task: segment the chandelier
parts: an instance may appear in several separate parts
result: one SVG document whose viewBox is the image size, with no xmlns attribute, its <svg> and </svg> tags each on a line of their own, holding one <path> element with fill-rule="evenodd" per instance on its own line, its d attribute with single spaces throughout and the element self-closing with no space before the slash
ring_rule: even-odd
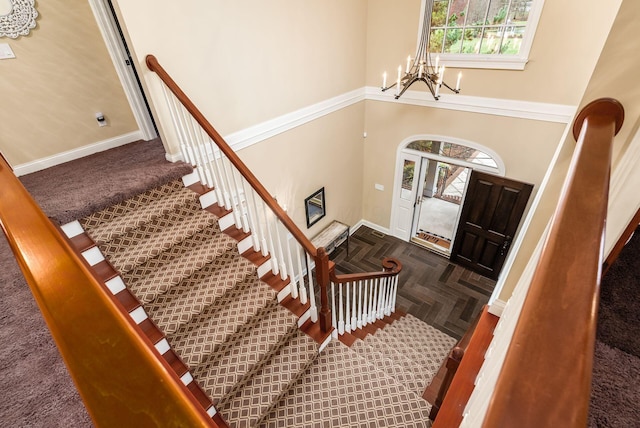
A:
<svg viewBox="0 0 640 428">
<path fill-rule="evenodd" d="M 456 94 L 460 92 L 460 85 L 462 74 L 458 73 L 457 79 L 455 87 L 452 87 L 444 81 L 445 66 L 439 64 L 439 56 L 436 56 L 435 62 L 432 62 L 430 53 L 428 49 L 429 45 L 433 4 L 433 0 L 425 0 L 419 40 L 415 57 L 412 59 L 410 55 L 407 59 L 406 66 L 403 74 L 402 66 L 398 66 L 396 82 L 387 87 L 387 72 L 383 73 L 383 81 L 381 89 L 384 92 L 395 87 L 395 99 L 400 98 L 408 88 L 416 82 L 421 81 L 425 83 L 436 101 L 440 98 L 440 91 L 443 86 Z"/>
</svg>

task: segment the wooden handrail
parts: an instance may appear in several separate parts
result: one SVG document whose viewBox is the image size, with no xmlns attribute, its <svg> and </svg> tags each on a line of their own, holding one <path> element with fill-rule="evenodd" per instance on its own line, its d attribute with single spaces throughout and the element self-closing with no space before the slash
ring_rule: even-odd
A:
<svg viewBox="0 0 640 428">
<path fill-rule="evenodd" d="M 156 350 L 140 329 L 117 305 L 102 285 L 93 276 L 84 261 L 76 254 L 67 241 L 45 215 L 16 177 L 5 159 L 0 156 L 0 223 L 22 271 L 91 417 L 97 426 L 121 426 L 125 420 L 127 426 L 191 426 L 196 427 L 217 426 Z"/>
<path fill-rule="evenodd" d="M 157 74 L 167 87 L 177 98 L 219 148 L 253 188 L 293 236 L 311 256 L 317 257 L 317 250 L 311 242 L 301 231 L 272 196 L 216 130 L 195 105 L 157 61 L 155 55 L 147 55 L 146 59 L 146 63 L 149 69 Z"/>
<path fill-rule="evenodd" d="M 335 283 L 344 283 L 362 280 L 377 279 L 394 276 L 394 275 L 399 274 L 402 269 L 402 265 L 400 261 L 394 258 L 383 258 L 382 263 L 383 271 L 346 274 L 342 274 L 336 275 L 333 263 L 331 264 L 329 269 L 331 281 Z"/>
<path fill-rule="evenodd" d="M 599 286 L 609 185 L 612 143 L 624 120 L 624 109 L 618 101 L 611 99 L 599 99 L 587 105 L 579 114 L 574 125 L 574 134 L 577 144 L 557 209 L 509 348 L 483 423 L 486 428 L 512 427 L 585 427 L 587 423 L 599 292 Z"/>
</svg>

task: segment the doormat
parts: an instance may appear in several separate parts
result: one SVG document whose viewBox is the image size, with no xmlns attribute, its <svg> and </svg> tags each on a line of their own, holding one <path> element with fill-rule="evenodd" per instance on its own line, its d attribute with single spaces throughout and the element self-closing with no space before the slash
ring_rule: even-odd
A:
<svg viewBox="0 0 640 428">
<path fill-rule="evenodd" d="M 431 243 L 442 247 L 448 249 L 450 248 L 451 243 L 450 239 L 445 238 L 432 233 L 420 230 L 417 235 L 417 237 Z"/>
</svg>

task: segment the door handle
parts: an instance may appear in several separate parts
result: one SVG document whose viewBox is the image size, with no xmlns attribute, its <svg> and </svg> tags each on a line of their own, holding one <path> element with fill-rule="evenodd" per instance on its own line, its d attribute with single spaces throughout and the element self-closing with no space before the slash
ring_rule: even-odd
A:
<svg viewBox="0 0 640 428">
<path fill-rule="evenodd" d="M 501 246 L 500 251 L 500 256 L 504 256 L 507 252 L 510 246 L 512 241 L 512 237 L 507 235 L 505 238 L 505 240 Z"/>
</svg>

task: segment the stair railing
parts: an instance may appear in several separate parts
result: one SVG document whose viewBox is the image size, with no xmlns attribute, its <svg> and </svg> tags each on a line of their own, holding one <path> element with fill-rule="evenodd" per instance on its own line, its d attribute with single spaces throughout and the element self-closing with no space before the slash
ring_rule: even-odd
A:
<svg viewBox="0 0 640 428">
<path fill-rule="evenodd" d="M 603 250 L 613 140 L 624 120 L 624 109 L 618 101 L 604 98 L 590 103 L 578 115 L 573 128 L 577 144 L 549 232 L 523 304 L 500 371 L 494 384 L 482 385 L 478 393 L 479 400 L 467 408 L 463 426 L 478 426 L 481 420 L 483 427 L 583 427 L 587 426 Z M 439 415 L 434 426 L 457 426 L 451 422 L 439 421 Z M 492 388 L 493 392 L 489 403 L 484 398 Z M 500 354 L 501 342 L 493 350 L 493 354 Z M 504 340 L 497 332 L 493 342 Z M 446 397 L 442 407 L 456 405 L 448 402 Z M 498 364 L 492 354 L 490 365 Z M 507 331 L 499 325 L 496 331 Z"/>
<path fill-rule="evenodd" d="M 383 271 L 379 272 L 336 275 L 333 266 L 330 271 L 331 291 L 332 325 L 334 329 L 332 333 L 334 337 L 362 328 L 393 313 L 395 308 L 399 274 L 402 268 L 401 262 L 393 258 L 385 258 L 382 262 Z"/>
<path fill-rule="evenodd" d="M 188 389 L 142 330 L 107 289 L 104 284 L 95 279 L 86 263 L 71 247 L 67 240 L 45 215 L 17 178 L 4 158 L 0 154 L 0 224 L 64 361 L 86 407 L 96 426 L 120 426 L 125 420 L 129 426 L 168 426 L 219 427 L 203 406 Z"/>
<path fill-rule="evenodd" d="M 288 292 L 303 304 L 309 303 L 308 317 L 314 322 L 319 320 L 322 332 L 328 333 L 334 325 L 328 295 L 330 276 L 340 290 L 349 289 L 349 297 L 339 291 L 338 300 L 343 296 L 349 301 L 354 284 L 361 280 L 375 300 L 375 306 L 360 314 L 367 317 L 365 324 L 372 321 L 378 314 L 389 313 L 395 306 L 395 294 L 397 290 L 397 274 L 401 266 L 398 261 L 385 261 L 383 272 L 354 275 L 348 280 L 334 274 L 334 267 L 323 248 L 316 248 L 291 219 L 286 212 L 270 194 L 160 64 L 153 55 L 148 55 L 146 61 L 148 68 L 157 74 L 163 84 L 162 88 L 184 159 L 195 167 L 201 182 L 211 190 L 219 207 L 232 212 L 234 227 L 251 234 L 253 250 L 270 257 L 271 271 L 288 284 Z M 316 288 L 319 288 L 320 310 L 316 302 Z M 355 329 L 352 322 L 348 320 L 340 323 Z M 340 306 L 342 316 L 352 310 Z M 315 281 L 312 273 L 315 267 Z M 363 298 L 368 304 L 372 301 Z"/>
</svg>

